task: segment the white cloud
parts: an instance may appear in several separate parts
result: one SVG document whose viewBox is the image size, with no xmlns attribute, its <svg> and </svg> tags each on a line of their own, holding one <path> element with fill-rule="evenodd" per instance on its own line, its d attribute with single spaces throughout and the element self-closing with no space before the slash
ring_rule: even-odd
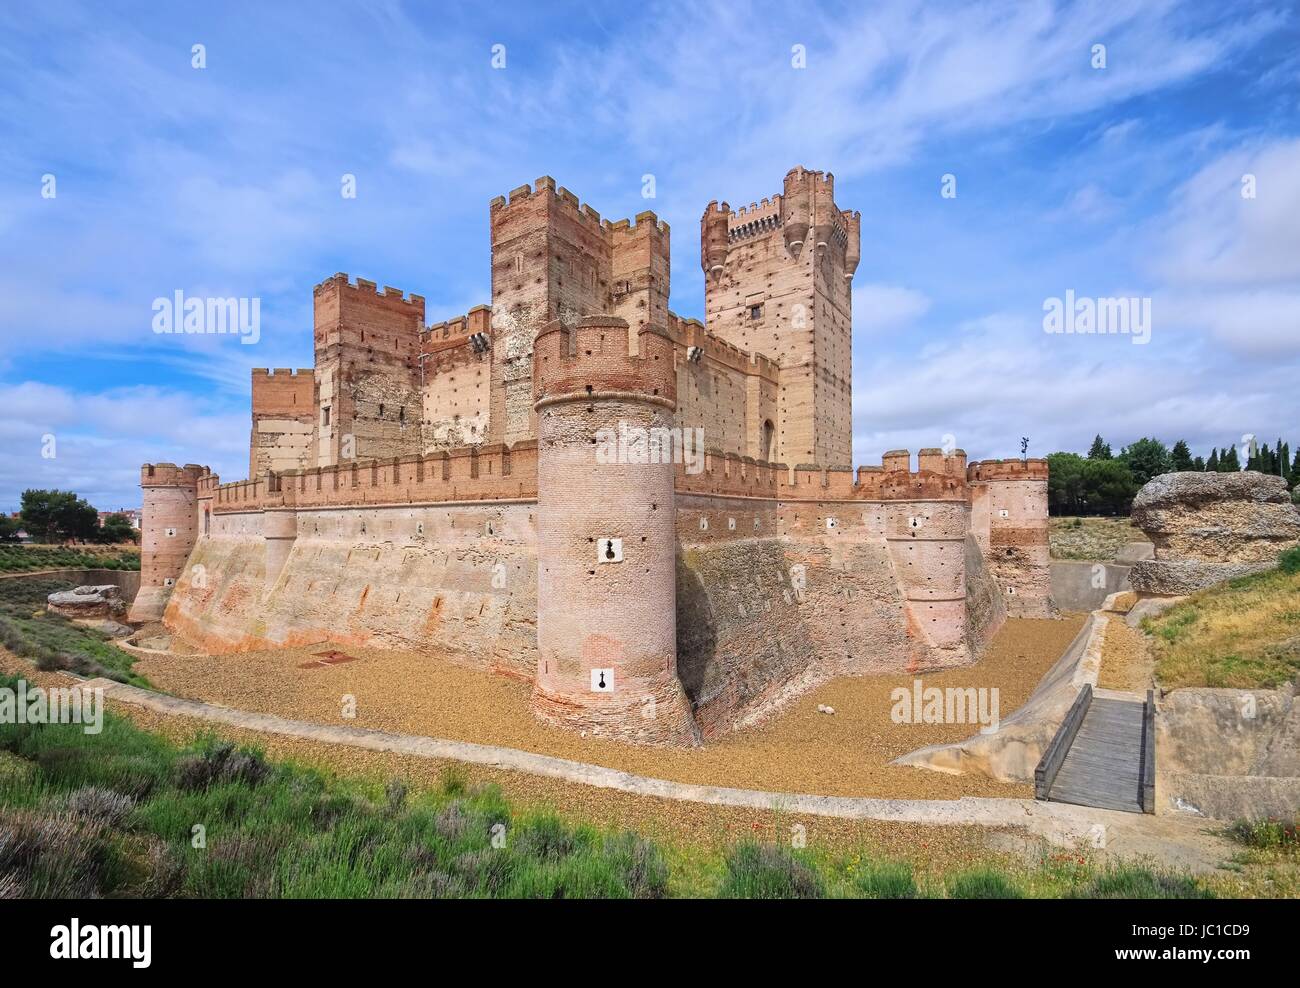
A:
<svg viewBox="0 0 1300 988">
<path fill-rule="evenodd" d="M 924 315 L 931 308 L 931 301 L 923 292 L 897 285 L 865 283 L 855 282 L 853 288 L 853 322 L 855 333 L 897 328 L 910 323 Z"/>
</svg>

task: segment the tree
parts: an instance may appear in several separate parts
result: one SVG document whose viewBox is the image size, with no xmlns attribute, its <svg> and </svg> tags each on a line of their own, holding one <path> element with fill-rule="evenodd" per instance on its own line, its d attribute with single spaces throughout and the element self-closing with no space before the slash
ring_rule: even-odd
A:
<svg viewBox="0 0 1300 988">
<path fill-rule="evenodd" d="M 1167 447 L 1158 440 L 1151 438 L 1142 438 L 1121 450 L 1118 459 L 1128 467 L 1138 488 L 1146 484 L 1150 479 L 1161 474 L 1171 472 L 1173 465 L 1171 456 Z"/>
<path fill-rule="evenodd" d="M 1110 445 L 1104 442 L 1101 436 L 1097 433 L 1086 457 L 1091 460 L 1107 460 L 1112 459 L 1113 455 Z"/>
<path fill-rule="evenodd" d="M 1085 506 L 1089 514 L 1126 515 L 1130 513 L 1133 499 L 1141 486 L 1127 465 L 1120 459 L 1084 461 L 1084 490 Z"/>
<path fill-rule="evenodd" d="M 1241 470 L 1241 466 L 1236 447 L 1231 445 L 1223 450 L 1223 455 L 1220 459 L 1218 470 L 1225 473 L 1238 472 Z"/>
<path fill-rule="evenodd" d="M 135 542 L 138 538 L 138 533 L 125 515 L 120 513 L 114 513 L 107 516 L 98 533 L 100 541 L 107 543 L 118 543 Z"/>
<path fill-rule="evenodd" d="M 98 515 L 93 506 L 72 492 L 30 489 L 23 492 L 21 499 L 21 522 L 33 538 L 47 540 L 75 539 L 87 540 L 96 536 L 98 531 Z"/>
<path fill-rule="evenodd" d="M 1194 471 L 1203 472 L 1207 470 L 1207 464 L 1203 457 L 1197 455 L 1194 460 L 1193 467 Z"/>
<path fill-rule="evenodd" d="M 0 513 L 0 542 L 11 542 L 16 541 L 20 527 L 19 522 L 6 513 Z"/>
<path fill-rule="evenodd" d="M 1049 514 L 1058 515 L 1128 514 L 1138 487 L 1128 466 L 1116 459 L 1086 459 L 1074 453 L 1056 452 L 1047 457 L 1049 471 L 1048 486 Z"/>
<path fill-rule="evenodd" d="M 1080 502 L 1083 486 L 1083 465 L 1086 461 L 1078 454 L 1067 452 L 1058 452 L 1047 455 L 1049 473 L 1048 486 L 1049 515 L 1067 515 L 1080 513 Z"/>
<path fill-rule="evenodd" d="M 1175 444 L 1170 453 L 1173 470 L 1181 472 L 1191 471 L 1196 467 L 1188 446 L 1184 440 L 1180 439 Z"/>
</svg>

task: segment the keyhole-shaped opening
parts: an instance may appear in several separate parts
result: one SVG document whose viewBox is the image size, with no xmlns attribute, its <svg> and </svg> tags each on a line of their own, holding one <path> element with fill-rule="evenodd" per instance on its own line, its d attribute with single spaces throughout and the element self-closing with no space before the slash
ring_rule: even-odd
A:
<svg viewBox="0 0 1300 988">
<path fill-rule="evenodd" d="M 605 689 L 606 685 L 603 673 L 603 669 L 599 674 L 598 689 Z"/>
<path fill-rule="evenodd" d="M 605 552 L 605 558 L 612 561 L 615 557 L 612 541 L 607 541 L 607 544 Z M 603 687 L 603 680 L 602 685 Z"/>
</svg>

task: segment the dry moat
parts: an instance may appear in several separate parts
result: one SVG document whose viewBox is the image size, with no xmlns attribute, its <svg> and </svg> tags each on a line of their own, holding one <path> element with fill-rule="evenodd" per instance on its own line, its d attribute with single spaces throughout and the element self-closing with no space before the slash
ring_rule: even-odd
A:
<svg viewBox="0 0 1300 988">
<path fill-rule="evenodd" d="M 340 724 L 517 748 L 682 782 L 777 791 L 852 796 L 944 799 L 965 796 L 1032 797 L 1032 787 L 890 765 L 893 758 L 924 745 L 957 741 L 975 732 L 977 724 L 896 724 L 890 719 L 892 689 L 912 686 L 912 674 L 836 678 L 796 700 L 761 726 L 745 729 L 698 749 L 647 748 L 573 734 L 538 722 L 530 708 L 530 684 L 515 679 L 468 669 L 427 655 L 349 647 L 342 650 L 357 660 L 323 664 L 314 657 L 334 647 L 326 644 L 306 649 L 281 649 L 220 655 L 143 655 L 135 669 L 166 692 L 241 709 L 330 724 Z M 975 666 L 921 675 L 925 686 L 998 688 L 1003 719 L 1021 705 L 1080 628 L 1081 615 L 1058 620 L 1009 619 Z M 345 697 L 355 697 L 355 718 L 343 717 Z M 833 716 L 818 712 L 819 704 L 834 708 Z"/>
</svg>

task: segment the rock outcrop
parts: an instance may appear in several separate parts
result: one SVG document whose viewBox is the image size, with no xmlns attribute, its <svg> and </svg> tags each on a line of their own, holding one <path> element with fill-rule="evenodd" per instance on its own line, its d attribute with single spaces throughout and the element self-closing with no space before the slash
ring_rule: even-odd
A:
<svg viewBox="0 0 1300 988">
<path fill-rule="evenodd" d="M 1185 594 L 1222 581 L 1274 566 L 1280 551 L 1300 542 L 1300 511 L 1292 503 L 1283 478 L 1251 471 L 1237 473 L 1182 472 L 1159 475 L 1145 485 L 1134 500 L 1131 519 L 1154 543 L 1154 559 L 1137 561 L 1130 575 L 1131 587 L 1141 592 L 1166 595 Z"/>
<path fill-rule="evenodd" d="M 81 586 L 71 590 L 52 593 L 47 596 L 47 610 L 71 619 L 86 620 L 119 618 L 126 613 L 127 605 L 120 588 L 114 585 Z"/>
</svg>

